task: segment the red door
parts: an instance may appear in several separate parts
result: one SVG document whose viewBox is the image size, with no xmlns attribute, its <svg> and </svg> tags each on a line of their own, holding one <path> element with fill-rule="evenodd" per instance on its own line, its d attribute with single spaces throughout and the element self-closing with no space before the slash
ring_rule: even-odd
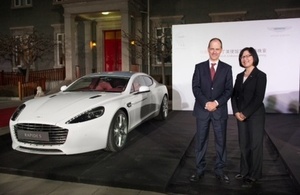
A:
<svg viewBox="0 0 300 195">
<path fill-rule="evenodd" d="M 108 31 L 104 31 L 104 45 L 105 65 L 105 71 L 120 71 L 122 70 L 121 61 L 121 31 L 119 30 L 112 30 Z"/>
</svg>

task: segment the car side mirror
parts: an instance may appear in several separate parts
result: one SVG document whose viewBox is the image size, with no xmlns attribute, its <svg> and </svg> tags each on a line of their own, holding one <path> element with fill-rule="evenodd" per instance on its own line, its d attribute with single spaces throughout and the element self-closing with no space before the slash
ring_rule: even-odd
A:
<svg viewBox="0 0 300 195">
<path fill-rule="evenodd" d="M 151 89 L 147 86 L 140 86 L 139 91 L 140 93 L 145 92 L 149 92 L 150 90 Z"/>
<path fill-rule="evenodd" d="M 64 84 L 62 87 L 61 85 L 60 91 L 65 91 L 67 88 L 66 84 L 65 86 Z"/>
</svg>

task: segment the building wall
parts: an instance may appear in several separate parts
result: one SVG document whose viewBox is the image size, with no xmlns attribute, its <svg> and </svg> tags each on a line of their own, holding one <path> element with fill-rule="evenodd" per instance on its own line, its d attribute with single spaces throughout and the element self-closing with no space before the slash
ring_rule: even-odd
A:
<svg viewBox="0 0 300 195">
<path fill-rule="evenodd" d="M 254 0 L 250 1 L 232 0 L 212 0 L 208 1 L 194 0 L 148 0 L 149 4 L 149 18 L 171 17 L 170 16 L 180 17 L 180 23 L 192 24 L 193 23 L 206 23 L 220 21 L 249 20 L 256 20 L 271 19 L 291 17 L 300 17 L 300 0 Z M 33 6 L 28 8 L 14 9 L 11 8 L 11 0 L 1 1 L 0 12 L 0 34 L 10 34 L 10 28 L 32 26 L 40 32 L 49 34 L 53 36 L 53 24 L 64 24 L 64 9 L 62 5 L 53 5 L 53 0 L 32 0 Z M 39 61 L 37 69 L 42 69 L 53 68 L 53 54 L 49 54 L 46 60 Z M 85 54 L 77 51 L 77 55 L 73 65 L 84 65 L 85 61 Z M 138 9 L 135 10 L 136 14 L 143 14 L 143 31 L 147 31 L 146 19 L 147 9 L 143 8 L 142 11 Z M 101 60 L 102 56 L 97 56 L 93 53 L 92 68 L 93 70 L 101 67 L 97 61 Z M 140 71 L 148 72 L 147 59 L 142 59 Z M 76 41 L 79 51 L 84 51 L 84 47 L 83 38 Z M 0 70 L 3 69 L 7 70 L 7 62 L 0 61 Z M 85 36 L 82 28 L 76 30 L 80 38 Z M 147 5 L 147 0 L 131 0 L 132 3 L 140 2 L 144 5 Z M 158 66 L 151 71 L 158 75 L 161 71 Z M 172 68 L 167 66 L 166 73 L 172 74 Z M 78 27 L 82 27 L 82 21 L 77 23 Z M 86 71 L 81 66 L 83 74 Z M 139 4 L 133 7 L 141 7 Z M 130 17 L 133 12 L 127 15 Z M 82 8 L 83 4 L 79 6 Z M 100 7 L 104 10 L 106 8 Z M 102 1 L 98 0 L 97 3 Z M 107 6 L 113 7 L 108 4 Z M 87 2 L 93 2 L 90 0 Z"/>
<path fill-rule="evenodd" d="M 40 1 L 36 0 L 32 0 L 32 7 L 20 8 L 11 8 L 12 2 L 11 0 L 1 1 L 0 12 L 0 34 L 4 34 L 11 35 L 11 29 L 14 28 L 32 27 L 40 33 L 43 33 L 48 36 L 53 36 L 53 29 L 52 24 L 59 24 L 63 23 L 63 8 L 60 6 L 52 4 L 52 0 L 46 0 Z M 43 60 L 37 60 L 34 69 L 39 70 L 53 68 L 54 64 L 54 53 L 49 54 L 44 56 Z M 13 66 L 6 60 L 0 59 L 0 70 L 11 71 Z"/>
<path fill-rule="evenodd" d="M 33 7 L 13 9 L 11 7 L 11 0 L 1 1 L 0 12 L 0 33 L 9 33 L 11 27 L 34 26 L 38 30 L 45 33 L 50 31 L 53 32 L 51 24 L 63 23 L 63 9 L 61 6 L 52 4 L 52 0 L 45 0 L 41 1 L 37 0 L 33 0 Z"/>
</svg>

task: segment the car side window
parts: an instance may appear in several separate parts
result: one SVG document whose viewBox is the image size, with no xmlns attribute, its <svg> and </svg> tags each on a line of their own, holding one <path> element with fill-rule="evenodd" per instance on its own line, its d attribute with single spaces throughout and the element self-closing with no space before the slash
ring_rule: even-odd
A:
<svg viewBox="0 0 300 195">
<path fill-rule="evenodd" d="M 145 85 L 149 87 L 153 84 L 153 80 L 151 78 L 147 76 L 143 76 L 144 82 L 145 80 Z"/>
<path fill-rule="evenodd" d="M 135 79 L 132 84 L 131 89 L 131 93 L 136 92 L 138 92 L 140 87 L 140 86 L 144 86 L 146 85 L 142 77 L 140 76 L 139 76 L 136 78 Z"/>
</svg>

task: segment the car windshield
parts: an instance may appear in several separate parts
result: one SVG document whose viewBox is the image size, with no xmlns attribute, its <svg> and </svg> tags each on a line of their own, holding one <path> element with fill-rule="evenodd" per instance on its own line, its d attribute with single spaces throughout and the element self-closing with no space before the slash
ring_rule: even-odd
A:
<svg viewBox="0 0 300 195">
<path fill-rule="evenodd" d="M 71 91 L 97 91 L 116 92 L 120 92 L 124 91 L 127 85 L 129 78 L 108 76 L 95 76 L 91 77 L 84 77 L 78 80 L 68 87 L 66 91 L 70 92 Z"/>
</svg>

